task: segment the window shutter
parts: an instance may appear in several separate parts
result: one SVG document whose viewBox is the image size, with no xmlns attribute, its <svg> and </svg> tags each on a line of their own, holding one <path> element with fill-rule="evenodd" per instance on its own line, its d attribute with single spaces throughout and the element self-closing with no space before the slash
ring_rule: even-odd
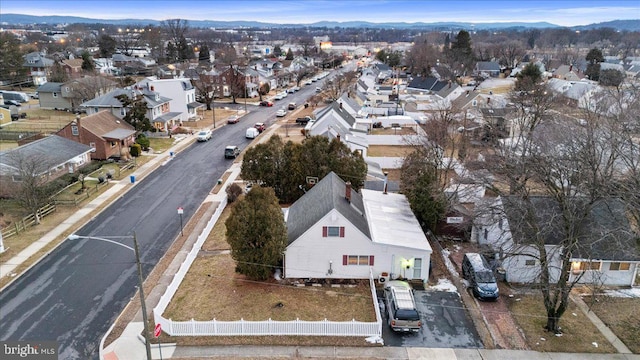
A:
<svg viewBox="0 0 640 360">
<path fill-rule="evenodd" d="M 345 228 L 344 227 L 340 227 L 339 231 L 339 235 L 340 237 L 344 237 L 345 232 Z"/>
<path fill-rule="evenodd" d="M 369 257 L 369 265 L 372 266 L 374 265 L 374 256 L 372 255 L 370 256 Z"/>
<path fill-rule="evenodd" d="M 328 228 L 325 226 L 323 226 L 322 231 L 322 235 L 323 237 L 327 237 Z"/>
<path fill-rule="evenodd" d="M 347 265 L 348 263 L 348 257 L 347 255 L 343 255 L 343 265 Z"/>
</svg>

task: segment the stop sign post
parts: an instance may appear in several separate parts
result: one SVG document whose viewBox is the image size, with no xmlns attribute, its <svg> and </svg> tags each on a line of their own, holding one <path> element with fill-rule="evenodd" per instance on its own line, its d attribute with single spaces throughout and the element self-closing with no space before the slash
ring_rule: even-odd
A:
<svg viewBox="0 0 640 360">
<path fill-rule="evenodd" d="M 162 331 L 161 324 L 157 323 L 154 329 L 154 335 L 157 339 L 158 337 L 158 344 L 160 359 L 162 360 L 161 346 L 159 337 L 160 337 Z"/>
</svg>

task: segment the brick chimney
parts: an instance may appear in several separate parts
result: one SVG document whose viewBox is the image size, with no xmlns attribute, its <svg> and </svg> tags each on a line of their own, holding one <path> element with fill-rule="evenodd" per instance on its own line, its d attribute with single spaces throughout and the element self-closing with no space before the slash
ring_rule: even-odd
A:
<svg viewBox="0 0 640 360">
<path fill-rule="evenodd" d="M 350 204 L 351 202 L 351 184 L 350 182 L 346 182 L 345 185 L 345 198 Z"/>
</svg>

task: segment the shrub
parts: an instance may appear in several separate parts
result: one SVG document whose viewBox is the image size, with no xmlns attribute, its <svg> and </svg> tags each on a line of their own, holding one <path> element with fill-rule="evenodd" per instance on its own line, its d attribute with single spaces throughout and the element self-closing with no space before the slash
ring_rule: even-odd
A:
<svg viewBox="0 0 640 360">
<path fill-rule="evenodd" d="M 130 148 L 130 152 L 131 156 L 136 157 L 140 156 L 142 151 L 141 149 L 141 145 L 137 143 L 133 143 Z"/>
<path fill-rule="evenodd" d="M 136 140 L 136 143 L 139 144 L 144 151 L 148 151 L 150 146 L 150 140 L 143 134 L 139 134 Z"/>
<path fill-rule="evenodd" d="M 235 183 L 230 184 L 232 185 L 227 186 L 226 190 L 228 202 L 233 203 L 242 193 L 243 192 L 241 187 L 237 184 Z"/>
</svg>

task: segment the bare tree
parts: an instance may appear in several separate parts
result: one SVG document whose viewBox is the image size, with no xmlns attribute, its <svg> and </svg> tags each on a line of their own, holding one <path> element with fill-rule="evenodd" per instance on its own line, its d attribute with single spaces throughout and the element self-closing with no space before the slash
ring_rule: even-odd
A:
<svg viewBox="0 0 640 360">
<path fill-rule="evenodd" d="M 578 282 L 590 280 L 586 277 L 594 268 L 591 264 L 599 264 L 590 257 L 595 248 L 606 251 L 611 247 L 624 248 L 629 234 L 629 224 L 624 222 L 625 217 L 619 199 L 625 196 L 620 190 L 613 187 L 612 180 L 622 178 L 627 172 L 626 168 L 618 166 L 620 145 L 616 135 L 617 122 L 605 113 L 592 111 L 591 116 L 581 121 L 556 111 L 552 96 L 540 85 L 532 84 L 530 88 L 512 93 L 512 101 L 519 112 L 513 124 L 512 137 L 495 150 L 496 156 L 486 163 L 498 178 L 486 184 L 500 197 L 499 206 L 489 206 L 485 219 L 496 216 L 507 219 L 512 238 L 504 238 L 492 243 L 496 252 L 507 262 L 519 257 L 534 259 L 537 266 L 533 281 L 537 281 L 542 295 L 547 317 L 546 330 L 557 333 L 561 332 L 559 322 L 569 304 L 569 293 Z M 585 260 L 579 268 L 572 267 L 574 256 Z M 604 218 L 619 221 L 613 227 L 598 220 Z"/>
<path fill-rule="evenodd" d="M 499 47 L 499 51 L 500 61 L 506 67 L 511 69 L 515 67 L 520 62 L 522 58 L 525 54 L 524 45 L 519 41 L 513 40 L 505 43 L 501 43 Z"/>
<path fill-rule="evenodd" d="M 50 169 L 54 167 L 51 161 L 46 155 L 34 156 L 27 156 L 20 152 L 13 152 L 7 155 L 7 160 L 15 172 L 13 175 L 15 187 L 13 193 L 15 198 L 21 207 L 33 214 L 36 224 L 40 224 L 40 218 L 38 210 L 43 206 L 48 203 L 51 193 L 46 185 L 49 181 L 50 177 Z"/>
<path fill-rule="evenodd" d="M 71 94 L 70 98 L 73 109 L 75 109 L 82 103 L 104 94 L 111 90 L 115 85 L 115 83 L 106 77 L 102 76 L 88 76 L 83 78 L 73 80 L 65 85 L 71 88 L 70 94 Z"/>
<path fill-rule="evenodd" d="M 356 81 L 357 77 L 356 71 L 351 71 L 335 77 L 330 80 L 325 81 L 323 88 L 327 96 L 332 99 L 337 99 Z"/>
</svg>

